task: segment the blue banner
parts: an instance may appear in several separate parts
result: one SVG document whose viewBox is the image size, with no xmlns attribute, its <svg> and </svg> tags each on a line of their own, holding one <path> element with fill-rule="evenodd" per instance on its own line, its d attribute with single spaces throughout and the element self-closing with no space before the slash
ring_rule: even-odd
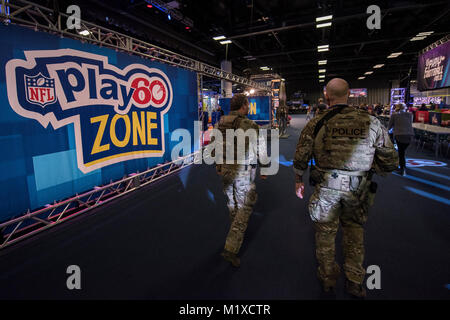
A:
<svg viewBox="0 0 450 320">
<path fill-rule="evenodd" d="M 271 100 L 270 96 L 258 96 L 254 97 L 248 97 L 249 105 L 249 109 L 248 118 L 254 121 L 260 125 L 265 124 L 270 122 L 271 116 Z M 230 112 L 230 102 L 231 98 L 223 98 L 219 100 L 219 104 L 226 115 Z"/>
<path fill-rule="evenodd" d="M 5 36 L 0 39 L 1 54 L 0 66 L 5 72 L 0 73 L 0 148 L 2 155 L 0 162 L 1 177 L 0 222 L 19 215 L 28 209 L 34 209 L 120 178 L 128 174 L 140 171 L 171 160 L 171 148 L 179 142 L 170 140 L 170 132 L 182 127 L 191 133 L 191 145 L 194 152 L 194 123 L 197 119 L 197 92 L 196 73 L 109 49 L 12 25 L 8 26 L 0 25 L 0 32 Z"/>
</svg>

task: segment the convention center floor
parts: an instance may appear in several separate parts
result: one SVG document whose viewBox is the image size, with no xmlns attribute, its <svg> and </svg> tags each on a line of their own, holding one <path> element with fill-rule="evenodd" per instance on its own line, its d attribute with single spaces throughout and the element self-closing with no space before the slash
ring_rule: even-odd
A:
<svg viewBox="0 0 450 320">
<path fill-rule="evenodd" d="M 154 184 L 111 202 L 71 221 L 0 252 L 0 299 L 149 299 L 160 300 L 273 299 L 277 300 L 322 299 L 321 288 L 316 276 L 316 267 L 313 226 L 307 211 L 307 201 L 296 198 L 294 191 L 294 179 L 292 160 L 299 135 L 305 124 L 305 115 L 294 115 L 289 130 L 289 138 L 280 140 L 280 171 L 266 180 L 257 179 L 258 202 L 251 217 L 241 253 L 241 268 L 235 269 L 220 256 L 229 225 L 229 219 L 220 179 L 213 166 L 193 165 Z M 448 250 L 450 243 L 450 170 L 448 166 L 428 166 L 434 162 L 414 160 L 405 177 L 393 173 L 384 178 L 375 177 L 379 184 L 375 202 L 366 225 L 366 249 L 365 266 L 375 265 L 381 268 L 381 289 L 368 290 L 368 299 L 448 299 L 450 295 L 450 257 Z M 81 290 L 67 290 L 67 268 L 72 264 L 81 268 Z M 411 145 L 406 154 L 409 159 L 438 160 L 430 149 L 417 153 Z M 350 299 L 344 292 L 344 278 L 341 274 L 336 299 Z M 342 264 L 341 236 L 339 232 L 337 239 L 337 259 Z M 307 185 L 306 192 L 307 199 L 311 195 L 312 189 Z"/>
</svg>

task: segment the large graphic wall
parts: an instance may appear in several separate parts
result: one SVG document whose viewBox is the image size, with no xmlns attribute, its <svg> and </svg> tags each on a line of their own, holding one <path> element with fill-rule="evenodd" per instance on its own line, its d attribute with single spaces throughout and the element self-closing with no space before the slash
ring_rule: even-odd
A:
<svg viewBox="0 0 450 320">
<path fill-rule="evenodd" d="M 197 92 L 196 73 L 109 49 L 13 25 L 8 26 L 0 25 L 0 51 L 0 151 L 2 155 L 0 159 L 0 222 L 22 214 L 28 209 L 32 210 L 107 183 L 171 160 L 171 148 L 179 142 L 170 140 L 170 133 L 179 128 L 190 130 L 192 151 L 196 148 L 194 141 L 194 123 L 197 119 Z"/>
</svg>

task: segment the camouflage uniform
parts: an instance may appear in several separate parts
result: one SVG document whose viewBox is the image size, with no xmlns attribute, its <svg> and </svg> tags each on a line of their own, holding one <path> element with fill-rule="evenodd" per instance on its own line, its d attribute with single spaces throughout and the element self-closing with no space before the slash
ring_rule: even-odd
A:
<svg viewBox="0 0 450 320">
<path fill-rule="evenodd" d="M 254 181 L 258 154 L 256 147 L 265 148 L 265 142 L 259 138 L 258 145 L 250 144 L 246 140 L 245 149 L 245 157 L 244 164 L 239 164 L 236 158 L 235 164 L 221 164 L 217 165 L 217 171 L 222 176 L 223 182 L 223 190 L 227 198 L 227 204 L 231 221 L 231 226 L 226 239 L 225 250 L 235 254 L 239 252 L 248 223 L 249 218 L 252 212 L 257 199 L 256 189 Z M 259 127 L 256 123 L 246 117 L 241 115 L 237 111 L 233 111 L 228 115 L 222 117 L 216 127 L 222 132 L 224 142 L 226 139 L 226 129 L 241 129 L 245 131 L 249 129 L 255 129 L 258 134 Z M 236 145 L 234 151 L 236 156 Z"/>
<path fill-rule="evenodd" d="M 368 189 L 371 183 L 368 171 L 374 168 L 376 172 L 382 174 L 395 170 L 398 165 L 398 157 L 386 130 L 376 117 L 369 115 L 366 111 L 346 106 L 337 115 L 326 121 L 314 139 L 314 129 L 319 120 L 332 110 L 332 108 L 312 119 L 302 131 L 296 150 L 294 161 L 294 170 L 300 178 L 308 167 L 309 160 L 314 156 L 315 164 L 311 171 L 311 177 L 315 183 L 315 190 L 309 201 L 309 212 L 315 226 L 316 256 L 319 265 L 317 274 L 325 286 L 334 286 L 341 270 L 335 260 L 335 237 L 340 223 L 343 230 L 344 271 L 347 279 L 356 284 L 362 284 L 365 274 L 365 270 L 362 265 L 364 257 L 363 226 L 367 219 L 370 193 Z"/>
</svg>

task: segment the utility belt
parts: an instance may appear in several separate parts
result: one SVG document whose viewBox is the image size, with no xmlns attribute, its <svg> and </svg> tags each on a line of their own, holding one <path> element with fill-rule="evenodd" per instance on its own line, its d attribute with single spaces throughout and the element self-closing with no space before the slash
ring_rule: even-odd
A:
<svg viewBox="0 0 450 320">
<path fill-rule="evenodd" d="M 371 206 L 373 205 L 377 188 L 377 183 L 371 180 L 373 175 L 373 171 L 354 171 L 332 170 L 327 170 L 321 169 L 316 166 L 312 166 L 310 173 L 310 184 L 314 186 L 314 185 L 318 184 L 323 187 L 335 190 L 348 192 L 350 191 L 359 193 L 360 200 L 367 203 Z"/>
<path fill-rule="evenodd" d="M 346 171 L 334 169 L 332 170 L 327 170 L 321 169 L 316 166 L 312 166 L 310 174 L 310 184 L 314 185 L 318 184 L 323 187 L 341 191 L 357 191 L 361 188 L 367 183 L 368 179 L 369 171 Z"/>
</svg>

